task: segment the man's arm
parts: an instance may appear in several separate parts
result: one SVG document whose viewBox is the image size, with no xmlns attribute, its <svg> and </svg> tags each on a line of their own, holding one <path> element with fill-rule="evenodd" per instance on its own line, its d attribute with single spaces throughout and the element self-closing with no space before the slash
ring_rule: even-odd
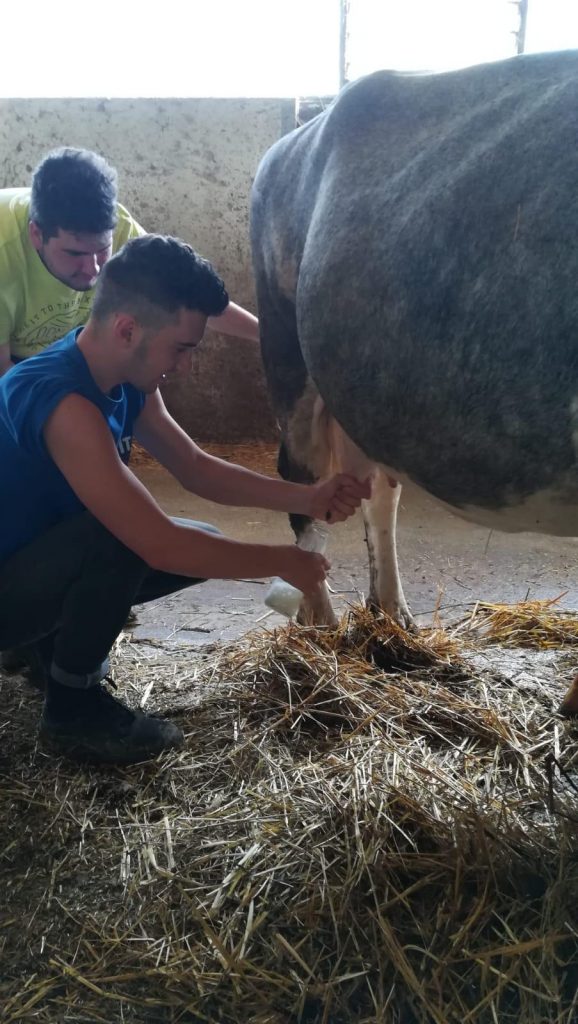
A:
<svg viewBox="0 0 578 1024">
<path fill-rule="evenodd" d="M 258 342 L 259 338 L 259 321 L 252 313 L 230 301 L 223 313 L 218 316 L 208 318 L 208 326 L 218 332 Z"/>
<path fill-rule="evenodd" d="M 303 592 L 310 593 L 324 580 L 328 565 L 323 557 L 288 545 L 276 546 L 242 543 L 203 531 L 175 524 L 159 507 L 152 496 L 120 460 L 107 425 L 99 411 L 83 397 L 73 394 L 64 398 L 45 423 L 44 436 L 50 455 L 83 505 L 116 537 L 145 561 L 151 568 L 197 578 L 224 578 L 282 576 Z"/>
<path fill-rule="evenodd" d="M 361 483 L 348 475 L 339 474 L 327 481 L 313 485 L 299 484 L 265 476 L 209 455 L 191 440 L 170 415 L 158 391 L 147 397 L 146 404 L 136 424 L 135 435 L 140 444 L 170 471 L 186 489 L 200 496 L 219 503 L 241 507 L 254 507 L 301 514 L 324 520 L 331 523 L 344 520 L 354 512 L 362 498 L 370 498 L 370 482 Z"/>
<path fill-rule="evenodd" d="M 9 344 L 5 343 L 0 345 L 0 377 L 4 375 L 14 364 L 11 359 L 11 353 Z"/>
</svg>

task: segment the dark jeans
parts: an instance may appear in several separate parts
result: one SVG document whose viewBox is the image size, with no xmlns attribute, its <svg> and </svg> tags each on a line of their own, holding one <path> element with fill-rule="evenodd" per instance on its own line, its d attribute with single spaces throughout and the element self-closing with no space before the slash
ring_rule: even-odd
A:
<svg viewBox="0 0 578 1024">
<path fill-rule="evenodd" d="M 92 516 L 85 512 L 61 522 L 18 551 L 0 567 L 0 650 L 23 646 L 54 633 L 52 673 L 57 680 L 67 685 L 83 687 L 95 683 L 106 673 L 108 653 L 123 627 L 132 606 L 171 594 L 203 580 L 153 570 L 139 557 L 119 541 Z M 218 532 L 211 525 L 178 519 L 182 525 Z"/>
</svg>

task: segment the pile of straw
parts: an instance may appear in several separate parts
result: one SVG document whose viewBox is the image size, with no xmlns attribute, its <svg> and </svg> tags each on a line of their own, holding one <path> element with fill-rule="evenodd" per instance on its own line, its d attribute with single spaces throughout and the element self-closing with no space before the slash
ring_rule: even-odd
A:
<svg viewBox="0 0 578 1024">
<path fill-rule="evenodd" d="M 125 637 L 116 654 L 116 672 L 128 698 L 170 712 L 187 732 L 187 749 L 145 766 L 105 770 L 78 767 L 47 757 L 33 742 L 38 700 L 15 680 L 2 679 L 1 871 L 2 875 L 0 1018 L 4 1024 L 27 1022 L 225 1022 L 229 1024 L 446 1024 L 573 1023 L 578 1017 L 578 728 L 555 713 L 568 678 L 546 677 L 540 695 L 530 696 L 509 677 L 475 667 L 471 652 L 494 640 L 481 637 L 485 608 L 455 629 L 406 634 L 385 617 L 376 620 L 360 607 L 344 617 L 336 630 L 288 626 L 272 633 L 259 633 L 203 659 L 183 648 L 146 648 Z"/>
<path fill-rule="evenodd" d="M 462 623 L 471 634 L 479 636 L 488 641 L 512 647 L 526 647 L 536 649 L 558 648 L 564 645 L 578 645 L 578 614 L 561 610 L 557 606 L 561 596 L 550 600 L 523 602 L 513 605 L 478 602 L 469 616 Z"/>
</svg>

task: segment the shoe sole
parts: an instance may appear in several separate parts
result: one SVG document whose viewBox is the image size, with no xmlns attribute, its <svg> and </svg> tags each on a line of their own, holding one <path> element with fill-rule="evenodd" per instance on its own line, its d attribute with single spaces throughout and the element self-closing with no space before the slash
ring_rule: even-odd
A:
<svg viewBox="0 0 578 1024">
<path fill-rule="evenodd" d="M 39 738 L 44 748 L 57 755 L 69 758 L 78 762 L 105 765 L 126 765 L 143 763 L 154 760 L 167 751 L 183 748 L 184 743 L 184 736 L 176 737 L 174 741 L 150 750 L 105 752 L 85 743 L 75 741 L 65 734 L 59 736 L 41 726 L 39 730 Z"/>
</svg>

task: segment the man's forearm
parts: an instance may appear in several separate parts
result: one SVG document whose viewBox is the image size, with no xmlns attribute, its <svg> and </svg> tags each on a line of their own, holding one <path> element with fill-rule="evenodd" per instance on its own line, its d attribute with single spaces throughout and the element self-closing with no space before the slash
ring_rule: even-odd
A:
<svg viewBox="0 0 578 1024">
<path fill-rule="evenodd" d="M 184 480 L 181 476 L 179 481 L 185 488 L 202 497 L 220 504 L 267 509 L 274 511 L 288 512 L 310 515 L 311 488 L 307 485 L 264 476 L 234 464 L 229 463 L 203 452 L 201 457 Z"/>
<path fill-rule="evenodd" d="M 259 327 L 258 320 L 252 313 L 230 301 L 224 312 L 216 317 L 209 317 L 208 326 L 221 333 L 255 341 L 259 341 Z"/>
<path fill-rule="evenodd" d="M 165 572 L 207 579 L 263 578 L 282 573 L 291 548 L 287 546 L 279 546 L 243 543 L 221 536 L 177 524 L 171 524 L 167 529 L 166 536 L 159 535 L 149 547 L 146 560 L 151 567 Z"/>
</svg>

